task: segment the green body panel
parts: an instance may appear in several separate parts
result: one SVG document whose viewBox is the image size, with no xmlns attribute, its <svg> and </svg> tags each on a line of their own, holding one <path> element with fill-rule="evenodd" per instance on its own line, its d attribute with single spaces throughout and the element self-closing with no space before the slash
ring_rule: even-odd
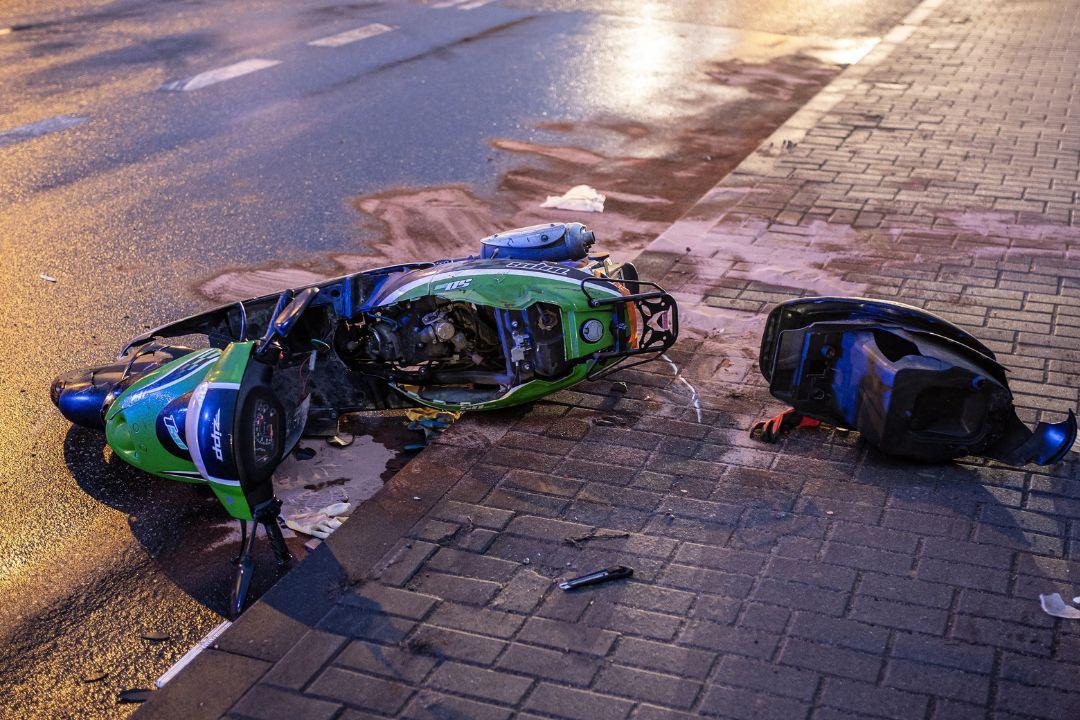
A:
<svg viewBox="0 0 1080 720">
<path fill-rule="evenodd" d="M 218 360 L 210 368 L 206 374 L 204 382 L 232 382 L 241 383 L 255 347 L 255 341 L 231 342 L 222 353 Z"/>
<path fill-rule="evenodd" d="M 538 302 L 547 303 L 560 308 L 565 356 L 568 360 L 587 358 L 594 353 L 610 348 L 614 341 L 610 324 L 612 313 L 611 307 L 591 308 L 578 282 L 545 277 L 538 273 L 515 275 L 504 272 L 457 270 L 442 277 L 434 276 L 429 282 L 414 288 L 396 298 L 395 302 L 420 299 L 430 294 L 452 301 L 459 301 L 511 310 L 522 310 Z M 419 404 L 442 410 L 494 410 L 533 401 L 582 381 L 595 364 L 586 362 L 576 367 L 567 377 L 557 381 L 535 379 L 519 386 L 497 399 L 475 403 L 445 403 L 432 400 L 395 386 L 397 390 Z M 596 318 L 604 326 L 604 333 L 596 342 L 590 343 L 583 339 L 578 330 L 586 320 Z M 616 295 L 597 286 L 593 292 L 597 295 Z M 601 368 L 615 360 L 600 363 Z M 465 280 L 469 281 L 463 288 L 459 284 Z"/>
<path fill-rule="evenodd" d="M 207 349 L 186 355 L 152 370 L 126 390 L 114 401 L 105 418 L 106 439 L 113 452 L 131 465 L 154 475 L 184 482 L 208 484 L 230 515 L 239 519 L 252 520 L 251 510 L 240 487 L 207 481 L 199 472 L 194 462 L 170 452 L 157 437 L 156 424 L 159 416 L 171 401 L 192 391 L 203 382 L 241 382 L 255 343 L 249 342 L 230 344 L 225 350 Z M 206 360 L 192 372 L 174 380 L 168 378 L 183 366 L 197 360 Z"/>
<path fill-rule="evenodd" d="M 205 377 L 205 382 L 228 382 L 241 383 L 251 358 L 255 345 L 253 341 L 230 343 L 215 364 L 210 368 Z M 217 498 L 232 517 L 241 520 L 253 520 L 253 512 L 240 485 L 228 485 L 210 481 L 209 485 Z"/>
<path fill-rule="evenodd" d="M 210 362 L 221 354 L 219 350 L 209 349 L 183 356 L 148 373 L 132 385 L 113 402 L 105 417 L 105 429 L 106 439 L 113 452 L 130 464 L 151 474 L 187 482 L 205 482 L 192 461 L 178 456 L 167 450 L 157 437 L 156 424 L 159 415 L 171 401 L 193 390 L 203 379 L 209 364 L 175 381 L 167 381 L 168 377 L 186 364 L 190 364 L 198 356 Z"/>
</svg>

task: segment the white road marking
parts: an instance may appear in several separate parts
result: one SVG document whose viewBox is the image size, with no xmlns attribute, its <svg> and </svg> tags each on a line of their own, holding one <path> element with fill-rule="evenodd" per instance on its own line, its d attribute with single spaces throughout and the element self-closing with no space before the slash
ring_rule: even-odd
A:
<svg viewBox="0 0 1080 720">
<path fill-rule="evenodd" d="M 431 4 L 430 7 L 436 9 L 444 9 L 454 7 L 460 10 L 466 11 L 476 9 L 495 1 L 493 0 L 444 0 Z"/>
<path fill-rule="evenodd" d="M 33 138 L 70 128 L 85 122 L 89 118 L 85 116 L 76 116 L 58 115 L 46 119 L 11 129 L 0 133 L 0 147 L 11 145 Z"/>
<path fill-rule="evenodd" d="M 230 627 L 232 623 L 226 620 L 214 628 L 162 675 L 155 683 L 156 687 L 160 689 L 172 679 L 199 654 L 213 643 L 224 631 Z"/>
<path fill-rule="evenodd" d="M 250 59 L 201 73 L 189 79 L 167 83 L 161 89 L 177 91 L 191 91 L 203 88 L 220 82 L 238 77 L 277 65 L 281 61 L 264 59 Z"/>
<path fill-rule="evenodd" d="M 389 26 L 379 23 L 375 23 L 306 43 L 311 46 L 324 47 L 337 47 L 381 34 L 395 30 L 396 26 Z"/>
</svg>

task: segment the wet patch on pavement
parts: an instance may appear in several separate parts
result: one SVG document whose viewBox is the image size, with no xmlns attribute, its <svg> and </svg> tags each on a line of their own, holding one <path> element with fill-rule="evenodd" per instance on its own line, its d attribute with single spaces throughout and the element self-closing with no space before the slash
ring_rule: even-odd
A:
<svg viewBox="0 0 1080 720">
<path fill-rule="evenodd" d="M 798 48 L 790 38 L 751 33 L 752 40 L 736 50 L 752 60 L 732 57 L 705 62 L 657 118 L 624 117 L 605 112 L 585 119 L 540 118 L 531 123 L 528 138 L 498 136 L 489 140 L 493 166 L 501 170 L 486 187 L 463 183 L 391 188 L 347 200 L 357 213 L 354 239 L 343 241 L 340 253 L 303 259 L 292 267 L 233 268 L 197 285 L 199 294 L 217 301 L 229 301 L 286 287 L 294 279 L 306 284 L 334 275 L 403 262 L 466 256 L 477 251 L 477 239 L 503 229 L 557 220 L 579 220 L 598 233 L 598 248 L 628 258 L 650 243 L 843 68 L 840 63 L 823 61 L 811 52 L 823 43 L 815 41 Z M 608 197 L 603 214 L 539 208 L 545 196 L 561 194 L 576 184 L 588 184 Z"/>
</svg>

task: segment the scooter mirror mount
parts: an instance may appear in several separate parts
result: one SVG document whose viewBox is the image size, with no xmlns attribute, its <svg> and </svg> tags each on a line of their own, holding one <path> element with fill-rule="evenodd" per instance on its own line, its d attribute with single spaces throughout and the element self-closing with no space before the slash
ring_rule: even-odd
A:
<svg viewBox="0 0 1080 720">
<path fill-rule="evenodd" d="M 279 341 L 286 338 L 304 312 L 310 305 L 319 292 L 318 288 L 308 287 L 294 294 L 288 290 L 281 293 L 273 314 L 273 318 L 269 324 L 265 334 L 259 343 L 257 354 L 262 355 L 266 354 L 270 348 L 276 348 L 279 355 L 282 349 Z"/>
</svg>

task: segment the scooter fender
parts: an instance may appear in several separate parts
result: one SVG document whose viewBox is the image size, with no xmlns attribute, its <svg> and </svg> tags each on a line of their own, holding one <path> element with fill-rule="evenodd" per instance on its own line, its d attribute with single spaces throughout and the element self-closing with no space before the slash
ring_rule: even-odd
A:
<svg viewBox="0 0 1080 720">
<path fill-rule="evenodd" d="M 243 520 L 252 520 L 252 507 L 244 493 L 236 453 L 237 408 L 246 371 L 251 360 L 254 342 L 231 343 L 192 392 L 185 419 L 185 435 L 192 459 L 196 467 L 231 516 Z"/>
<path fill-rule="evenodd" d="M 293 373 L 310 371 L 314 355 L 299 367 L 279 371 L 254 357 L 255 342 L 231 342 L 192 393 L 185 419 L 185 434 L 193 462 L 229 514 L 241 520 L 253 520 L 255 508 L 274 497 L 272 475 L 278 464 L 297 443 L 306 422 L 310 399 L 305 382 L 284 384 L 301 390 L 299 397 L 280 397 L 275 390 L 274 373 L 281 372 L 284 378 Z"/>
</svg>

